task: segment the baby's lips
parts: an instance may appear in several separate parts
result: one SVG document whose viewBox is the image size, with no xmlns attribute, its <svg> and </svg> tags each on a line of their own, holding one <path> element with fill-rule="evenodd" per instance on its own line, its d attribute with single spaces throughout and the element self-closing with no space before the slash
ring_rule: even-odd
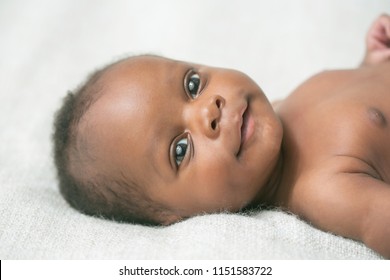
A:
<svg viewBox="0 0 390 280">
<path fill-rule="evenodd" d="M 244 137 L 243 132 L 244 132 L 246 128 L 245 117 L 245 112 L 247 112 L 249 105 L 248 107 L 248 103 L 244 104 L 239 110 L 239 114 L 238 131 L 239 145 L 236 154 L 237 157 L 240 154 L 243 142 L 244 139 L 242 138 Z"/>
</svg>

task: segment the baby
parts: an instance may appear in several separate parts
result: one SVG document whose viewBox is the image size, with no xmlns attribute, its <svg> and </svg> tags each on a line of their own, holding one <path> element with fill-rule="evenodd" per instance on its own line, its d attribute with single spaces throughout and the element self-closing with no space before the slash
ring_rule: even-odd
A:
<svg viewBox="0 0 390 280">
<path fill-rule="evenodd" d="M 390 16 L 382 15 L 373 24 L 367 35 L 367 52 L 361 67 L 351 70 L 326 71 L 311 78 L 300 86 L 287 98 L 271 105 L 258 85 L 245 74 L 233 70 L 216 68 L 147 55 L 128 58 L 112 64 L 94 73 L 77 92 L 68 94 L 56 117 L 54 134 L 55 156 L 61 192 L 70 205 L 84 213 L 121 221 L 168 225 L 198 214 L 226 211 L 234 212 L 261 206 L 274 206 L 290 211 L 320 229 L 361 241 L 385 257 L 390 257 Z"/>
</svg>

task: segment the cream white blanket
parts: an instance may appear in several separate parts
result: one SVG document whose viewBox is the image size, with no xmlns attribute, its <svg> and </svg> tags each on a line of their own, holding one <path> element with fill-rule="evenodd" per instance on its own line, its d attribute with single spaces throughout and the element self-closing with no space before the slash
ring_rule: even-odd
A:
<svg viewBox="0 0 390 280">
<path fill-rule="evenodd" d="M 51 146 L 52 117 L 66 91 L 77 86 L 86 75 L 96 67 L 127 54 L 154 53 L 179 59 L 238 69 L 247 73 L 262 86 L 270 99 L 282 98 L 307 77 L 324 68 L 353 67 L 359 63 L 364 51 L 364 35 L 369 25 L 380 12 L 390 12 L 389 0 L 377 1 L 310 1 L 236 1 L 232 0 L 164 1 L 112 1 L 44 0 L 40 1 L 2 0 L 0 6 L 0 259 L 379 259 L 377 255 L 360 243 L 317 230 L 293 216 L 279 211 L 262 211 L 249 216 L 234 214 L 220 214 L 201 216 L 164 228 L 154 228 L 128 224 L 121 224 L 82 215 L 69 207 L 59 194 L 52 161 Z"/>
</svg>

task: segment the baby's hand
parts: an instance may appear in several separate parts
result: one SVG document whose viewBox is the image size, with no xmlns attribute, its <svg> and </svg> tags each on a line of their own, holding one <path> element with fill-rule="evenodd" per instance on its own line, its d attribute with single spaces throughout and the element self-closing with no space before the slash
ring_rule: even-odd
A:
<svg viewBox="0 0 390 280">
<path fill-rule="evenodd" d="M 366 36 L 366 53 L 362 65 L 371 65 L 386 61 L 390 61 L 390 16 L 386 14 L 381 14 L 374 22 L 370 28 Z"/>
</svg>

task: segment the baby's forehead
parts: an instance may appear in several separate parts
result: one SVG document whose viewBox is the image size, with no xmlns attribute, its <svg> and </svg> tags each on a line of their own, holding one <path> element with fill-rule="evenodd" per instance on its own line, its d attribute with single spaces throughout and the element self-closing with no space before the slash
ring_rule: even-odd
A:
<svg viewBox="0 0 390 280">
<path fill-rule="evenodd" d="M 192 64 L 162 57 L 152 56 L 143 56 L 141 57 L 129 58 L 115 64 L 108 68 L 102 76 L 100 81 L 102 89 L 100 95 L 103 97 L 111 96 L 112 97 L 116 95 L 118 102 L 122 102 L 119 97 L 123 97 L 123 95 L 129 92 L 133 95 L 141 94 L 146 91 L 154 92 L 158 92 L 159 88 L 167 86 L 173 82 L 175 86 L 180 85 L 185 74 L 190 68 L 194 68 L 196 64 Z M 148 100 L 151 102 L 154 100 Z"/>
<path fill-rule="evenodd" d="M 78 124 L 78 130 L 77 145 L 81 150 L 88 151 L 89 157 L 96 159 L 95 164 L 99 164 L 99 169 L 110 169 L 115 170 L 121 168 L 121 160 L 124 155 L 119 149 L 121 147 L 126 147 L 128 139 L 136 135 L 141 136 L 143 127 L 138 123 L 148 117 L 148 104 L 153 101 L 153 97 L 143 94 L 149 83 L 142 82 L 141 75 L 139 68 L 144 69 L 141 71 L 149 71 L 150 67 L 144 67 L 145 63 L 150 65 L 156 63 L 156 59 L 142 58 L 136 60 L 138 61 L 127 60 L 112 66 L 105 74 L 102 80 L 101 92 L 95 94 L 100 94 L 85 113 Z M 134 152 L 131 157 L 138 162 L 137 156 Z M 133 138 L 141 141 L 142 138 Z"/>
</svg>

